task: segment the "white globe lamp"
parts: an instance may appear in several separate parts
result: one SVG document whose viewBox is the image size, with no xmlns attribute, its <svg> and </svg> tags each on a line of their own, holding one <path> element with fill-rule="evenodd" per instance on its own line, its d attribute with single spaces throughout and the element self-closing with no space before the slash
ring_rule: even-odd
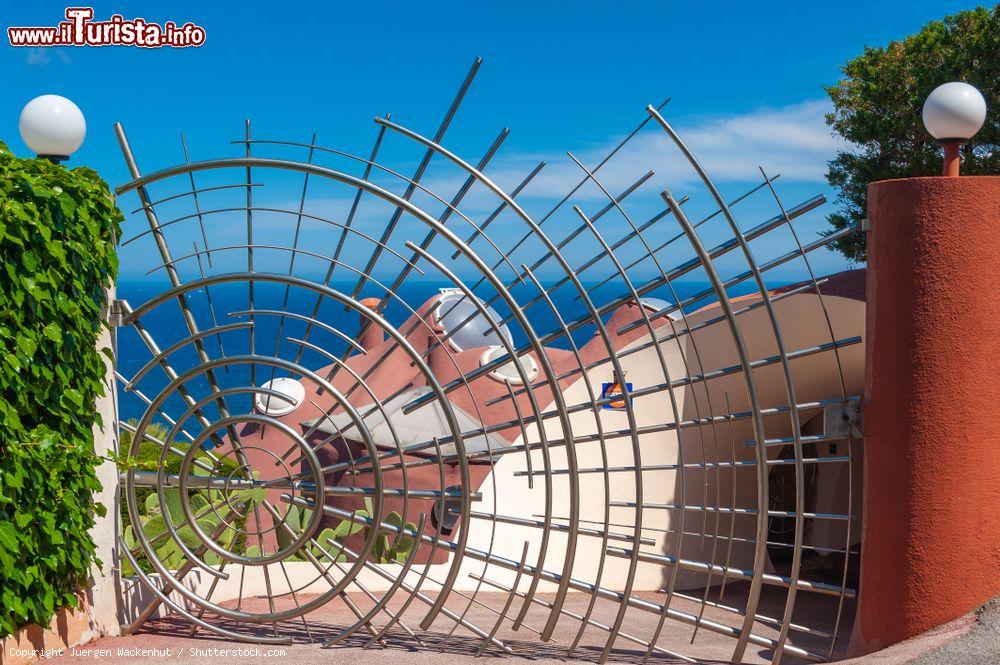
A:
<svg viewBox="0 0 1000 665">
<path fill-rule="evenodd" d="M 967 142 L 981 129 L 986 117 L 986 102 L 980 91 L 973 86 L 963 82 L 949 82 L 939 86 L 932 91 L 925 101 L 922 112 L 922 120 L 927 131 L 943 146 L 945 154 L 943 174 L 947 176 L 958 176 L 960 168 L 960 147 Z"/>
<path fill-rule="evenodd" d="M 86 122 L 80 109 L 69 99 L 56 95 L 47 94 L 32 99 L 22 110 L 19 121 L 19 128 L 22 139 L 37 156 L 57 163 L 68 159 L 82 144 L 86 134 Z"/>
</svg>

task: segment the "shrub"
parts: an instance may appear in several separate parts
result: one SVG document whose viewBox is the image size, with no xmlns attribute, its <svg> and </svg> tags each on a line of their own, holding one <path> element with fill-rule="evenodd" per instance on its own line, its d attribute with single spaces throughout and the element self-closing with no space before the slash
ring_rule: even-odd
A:
<svg viewBox="0 0 1000 665">
<path fill-rule="evenodd" d="M 151 540 L 166 530 L 155 488 L 141 487 L 134 490 L 142 522 L 141 526 L 146 537 Z M 199 524 L 204 532 L 211 533 L 221 521 L 219 517 L 226 502 L 218 490 L 194 491 L 190 497 L 195 515 L 201 514 L 210 504 L 219 507 L 200 518 Z M 160 462 L 162 449 L 159 444 L 145 439 L 139 446 L 134 462 L 134 468 L 141 471 L 158 471 L 161 467 Z M 241 516 L 234 520 L 232 528 L 225 531 L 216 542 L 228 549 L 242 553 L 245 549 L 245 535 L 246 516 Z M 170 537 L 155 544 L 158 559 L 170 568 L 177 568 L 184 559 L 182 551 Z M 206 454 L 199 451 L 196 458 L 213 465 L 215 475 L 226 477 L 236 475 L 240 464 L 227 457 L 220 457 L 216 463 Z M 175 526 L 182 523 L 184 518 L 181 512 L 179 489 L 167 489 L 165 493 L 171 522 Z M 130 549 L 138 548 L 138 544 L 128 511 L 126 502 L 122 500 L 120 510 L 123 527 L 123 538 Z M 166 474 L 180 473 L 183 456 L 168 451 L 162 467 Z M 164 442 L 170 431 L 163 423 L 152 422 L 145 430 L 146 435 Z M 200 543 L 189 525 L 179 528 L 180 535 L 191 549 L 196 549 Z M 129 450 L 132 443 L 132 433 L 123 427 L 120 433 L 120 448 L 124 451 Z M 137 557 L 140 568 L 148 573 L 155 571 L 141 550 Z M 135 573 L 128 561 L 123 561 L 122 573 L 127 576 Z M 173 441 L 173 447 L 186 453 L 188 444 L 181 441 Z M 209 551 L 203 558 L 207 563 L 217 563 L 217 557 Z M 138 421 L 132 419 L 127 422 L 134 427 L 138 425 Z M 200 469 L 193 467 L 192 473 L 201 473 Z"/>
</svg>

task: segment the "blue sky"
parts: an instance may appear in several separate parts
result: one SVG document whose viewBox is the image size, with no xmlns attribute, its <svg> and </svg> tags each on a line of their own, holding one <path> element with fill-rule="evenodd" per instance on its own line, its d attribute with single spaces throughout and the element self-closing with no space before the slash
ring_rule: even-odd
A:
<svg viewBox="0 0 1000 665">
<path fill-rule="evenodd" d="M 730 196 L 738 194 L 757 178 L 757 163 L 782 174 L 779 191 L 790 205 L 827 189 L 822 175 L 837 146 L 821 119 L 828 107 L 823 87 L 838 80 L 838 66 L 871 45 L 880 45 L 918 30 L 925 23 L 976 3 L 920 0 L 911 2 L 815 3 L 408 2 L 171 3 L 93 2 L 98 20 L 117 13 L 154 21 L 196 22 L 207 30 L 206 45 L 191 49 L 84 48 L 53 50 L 0 49 L 5 94 L 0 99 L 0 137 L 19 154 L 29 154 L 16 131 L 21 106 L 36 95 L 55 92 L 75 100 L 88 120 L 88 138 L 71 163 L 93 166 L 113 185 L 128 179 L 112 130 L 115 120 L 124 123 L 142 169 L 148 172 L 181 161 L 178 134 L 184 131 L 193 159 L 235 155 L 241 149 L 228 143 L 242 136 L 244 117 L 252 118 L 254 135 L 305 141 L 316 131 L 321 144 L 367 155 L 374 133 L 372 116 L 389 112 L 402 124 L 431 136 L 474 56 L 483 56 L 484 64 L 444 143 L 475 162 L 503 125 L 512 132 L 491 168 L 501 184 L 511 187 L 540 158 L 550 162 L 525 205 L 552 195 L 579 175 L 564 154 L 569 149 L 589 164 L 644 117 L 645 105 L 673 97 L 665 112 Z M 628 165 L 652 168 L 680 195 L 691 181 L 689 173 L 663 154 L 662 135 L 635 142 L 622 167 L 606 171 L 609 189 L 621 189 L 635 177 Z M 65 3 L 35 2 L 6 3 L 3 25 L 53 25 L 61 19 Z M 404 172 L 412 171 L 420 155 L 399 141 L 386 147 L 385 158 Z M 817 252 L 816 269 L 828 271 L 844 266 L 835 254 Z M 426 180 L 446 190 L 456 174 L 431 170 Z M 340 211 L 344 202 L 332 194 L 325 211 Z M 288 200 L 297 198 L 300 186 L 287 182 Z M 751 226 L 756 209 L 748 205 L 745 225 Z M 121 207 L 134 208 L 134 196 Z M 822 228 L 821 213 L 812 224 Z"/>
</svg>

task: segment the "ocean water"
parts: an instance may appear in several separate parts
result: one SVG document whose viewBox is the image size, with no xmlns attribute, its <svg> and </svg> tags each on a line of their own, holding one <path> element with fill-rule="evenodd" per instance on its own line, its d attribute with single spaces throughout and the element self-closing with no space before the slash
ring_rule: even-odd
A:
<svg viewBox="0 0 1000 665">
<path fill-rule="evenodd" d="M 304 337 L 306 322 L 262 314 L 255 317 L 252 341 L 248 328 L 205 337 L 203 345 L 210 359 L 250 354 L 252 342 L 257 355 L 295 360 L 301 350 L 300 364 L 313 369 L 330 364 L 323 354 L 299 346 L 288 339 Z M 190 293 L 186 299 L 199 330 L 250 320 L 243 312 L 250 309 L 248 284 L 240 281 Z M 288 290 L 281 284 L 256 282 L 254 286 L 254 310 L 286 311 L 309 316 L 318 299 L 315 292 L 294 288 Z M 162 351 L 190 335 L 176 299 L 169 299 L 143 315 L 139 321 Z M 383 314 L 397 328 L 420 306 L 450 284 L 415 279 L 402 285 Z M 118 330 L 118 372 L 129 381 L 154 357 L 134 328 L 125 327 Z M 271 368 L 239 362 L 215 370 L 216 381 L 222 389 L 262 384 L 273 377 Z M 522 307 L 538 293 L 529 285 L 513 288 L 513 293 L 535 333 L 540 336 L 558 328 L 558 318 L 543 300 L 529 307 Z M 359 330 L 359 316 L 333 300 L 323 298 L 317 318 L 352 339 Z M 148 281 L 123 281 L 118 284 L 118 297 L 126 300 L 135 309 L 166 291 L 168 284 Z M 567 322 L 587 315 L 587 308 L 570 283 L 551 294 L 562 319 Z M 149 399 L 155 399 L 170 382 L 164 369 L 154 365 L 134 387 Z M 148 405 L 136 391 L 126 392 L 119 387 L 119 409 L 122 420 L 140 419 Z M 647 295 L 674 302 L 707 289 L 708 283 L 694 281 L 673 283 L 674 293 L 663 287 Z M 169 355 L 169 364 L 179 375 L 200 364 L 194 346 L 188 343 Z M 347 342 L 314 326 L 308 340 L 338 357 L 345 350 Z M 611 283 L 595 289 L 593 284 L 584 284 L 596 307 L 628 292 L 624 285 Z M 183 400 L 175 393 L 167 397 L 161 409 L 175 418 L 186 410 Z M 185 384 L 196 399 L 207 395 L 209 387 L 204 376 L 197 376 Z M 226 398 L 233 413 L 247 412 L 251 407 L 249 394 Z M 589 323 L 572 332 L 576 343 L 583 345 L 593 336 L 596 327 Z M 509 325 L 515 344 L 526 343 L 525 332 L 513 320 Z M 355 282 L 334 282 L 331 287 L 350 294 Z M 492 305 L 503 318 L 511 311 L 500 302 Z M 212 404 L 203 409 L 210 420 L 219 417 Z M 752 284 L 745 284 L 729 296 L 751 292 Z M 361 296 L 380 296 L 374 287 L 366 287 Z M 558 339 L 549 346 L 569 348 L 567 339 Z M 273 376 L 288 375 L 285 370 L 277 369 Z M 691 309 L 703 306 L 708 300 L 692 304 Z"/>
</svg>

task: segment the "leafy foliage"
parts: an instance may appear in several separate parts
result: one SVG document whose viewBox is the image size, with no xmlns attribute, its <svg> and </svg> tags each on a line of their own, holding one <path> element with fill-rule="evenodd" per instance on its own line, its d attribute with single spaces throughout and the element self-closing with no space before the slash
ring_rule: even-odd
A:
<svg viewBox="0 0 1000 665">
<path fill-rule="evenodd" d="M 29 623 L 47 624 L 58 608 L 75 605 L 74 591 L 86 581 L 88 568 L 95 559 L 94 544 L 88 535 L 96 514 L 103 515 L 104 507 L 93 503 L 93 492 L 101 489 L 94 471 L 101 460 L 95 455 L 92 428 L 99 421 L 93 402 L 104 390 L 105 361 L 96 349 L 106 289 L 117 270 L 116 240 L 122 218 L 105 183 L 90 168 L 67 169 L 44 160 L 17 158 L 0 142 L 0 358 L 0 528 L 0 638 Z"/>
<path fill-rule="evenodd" d="M 331 554 L 336 562 L 348 562 L 348 556 L 336 547 L 337 543 L 343 543 L 349 537 L 362 532 L 366 541 L 370 536 L 372 527 L 354 519 L 343 519 L 333 528 L 327 527 L 312 538 L 316 544 L 308 547 L 308 552 L 321 562 L 328 561 Z M 369 558 L 375 563 L 404 563 L 414 545 L 414 540 L 411 536 L 380 528 Z M 310 509 L 291 505 L 285 516 L 285 522 L 296 536 L 302 535 L 308 525 L 313 513 Z M 417 526 L 412 522 L 407 522 L 404 526 L 401 514 L 392 510 L 383 521 L 398 528 L 415 532 Z M 293 541 L 292 534 L 284 529 L 278 529 L 277 534 L 279 548 L 287 548 Z M 353 511 L 356 518 L 371 519 L 372 507 L 370 499 L 365 499 L 366 508 Z M 247 556 L 260 556 L 260 549 L 253 545 L 247 548 Z M 296 554 L 288 558 L 294 561 L 306 560 L 302 554 Z"/>
<path fill-rule="evenodd" d="M 404 525 L 401 515 L 397 511 L 392 511 L 385 517 L 384 522 L 400 529 L 391 531 L 384 528 L 379 528 L 370 556 L 371 560 L 376 563 L 404 563 L 415 543 L 413 538 L 398 530 L 404 530 L 411 533 L 416 531 L 416 525 L 412 522 L 408 522 Z M 344 519 L 333 528 L 325 528 L 315 540 L 325 548 L 329 545 L 329 541 L 342 542 L 349 536 L 362 531 L 366 540 L 370 537 L 372 527 L 351 519 Z M 365 498 L 366 509 L 354 511 L 356 517 L 370 519 L 373 511 L 370 499 Z M 321 552 L 315 547 L 314 553 L 319 559 Z M 342 562 L 346 558 L 341 553 L 337 560 Z"/>
<path fill-rule="evenodd" d="M 866 214 L 867 183 L 891 178 L 940 175 L 942 151 L 922 126 L 921 111 L 924 100 L 933 89 L 944 82 L 960 80 L 978 87 L 987 100 L 988 114 L 983 128 L 963 150 L 963 174 L 996 174 L 1000 169 L 1000 117 L 997 112 L 1000 91 L 1000 6 L 964 11 L 927 24 L 918 33 L 880 48 L 866 47 L 865 52 L 841 67 L 845 78 L 827 89 L 835 108 L 827 117 L 828 124 L 852 145 L 830 163 L 826 180 L 838 190 L 839 210 L 828 217 L 834 230 L 860 223 Z M 834 243 L 833 248 L 854 261 L 865 261 L 865 235 L 858 233 Z"/>
<path fill-rule="evenodd" d="M 206 534 L 212 534 L 221 523 L 221 516 L 228 513 L 226 498 L 220 490 L 200 490 L 192 493 L 190 500 L 194 515 L 204 515 L 198 519 L 199 526 Z M 136 488 L 136 497 L 140 510 L 141 527 L 147 539 L 152 540 L 167 530 L 159 504 L 159 497 L 154 488 Z M 137 453 L 128 465 L 142 471 L 156 471 L 160 469 L 161 445 L 145 439 L 138 447 Z M 215 540 L 222 547 L 239 553 L 245 549 L 245 515 L 231 520 L 231 526 L 220 533 Z M 169 534 L 153 545 L 158 559 L 171 569 L 178 568 L 184 560 L 183 552 Z M 178 525 L 184 521 L 178 489 L 169 488 L 164 491 L 167 511 L 172 525 Z M 199 452 L 197 459 L 213 464 L 215 474 L 227 477 L 235 474 L 239 467 L 237 462 L 223 456 L 215 463 L 206 454 Z M 139 544 L 124 500 L 121 504 L 121 516 L 123 527 L 123 538 L 130 549 L 136 549 Z M 186 525 L 176 530 L 189 549 L 195 550 L 202 544 L 192 527 Z M 183 457 L 168 451 L 162 466 L 166 474 L 179 473 Z M 151 422 L 145 431 L 146 436 L 165 442 L 170 430 L 161 423 Z M 132 433 L 123 427 L 120 436 L 121 450 L 131 450 Z M 140 550 L 137 562 L 145 572 L 154 571 Z M 208 552 L 201 559 L 213 565 L 219 562 L 216 553 Z M 126 559 L 123 563 L 122 575 L 131 575 L 135 573 Z M 186 451 L 187 443 L 174 441 L 172 445 L 179 450 Z M 192 474 L 207 475 L 207 470 L 192 466 Z M 231 494 L 230 500 L 235 504 L 240 499 L 239 492 Z M 135 427 L 139 422 L 131 418 L 127 423 Z M 245 505 L 241 512 L 246 513 Z"/>
<path fill-rule="evenodd" d="M 144 515 L 140 516 L 142 532 L 148 540 L 153 542 L 157 557 L 168 569 L 174 570 L 181 566 L 186 557 L 174 538 L 169 535 L 164 536 L 158 541 L 154 541 L 168 530 L 159 503 L 159 494 L 153 493 L 147 496 L 144 508 Z M 211 536 L 222 523 L 222 515 L 229 512 L 225 497 L 199 492 L 190 497 L 191 509 L 196 516 L 199 528 Z M 180 525 L 184 520 L 179 490 L 175 488 L 166 488 L 164 492 L 166 510 L 172 525 Z M 176 529 L 179 537 L 190 550 L 195 550 L 203 543 L 190 525 L 185 525 Z M 234 526 L 222 527 L 214 541 L 226 550 L 232 546 L 236 532 Z M 124 527 L 123 540 L 132 551 L 139 546 L 134 525 L 130 523 Z M 211 565 L 219 564 L 221 560 L 215 552 L 207 551 L 199 558 Z M 127 576 L 135 573 L 127 559 L 123 563 L 122 574 Z"/>
</svg>

